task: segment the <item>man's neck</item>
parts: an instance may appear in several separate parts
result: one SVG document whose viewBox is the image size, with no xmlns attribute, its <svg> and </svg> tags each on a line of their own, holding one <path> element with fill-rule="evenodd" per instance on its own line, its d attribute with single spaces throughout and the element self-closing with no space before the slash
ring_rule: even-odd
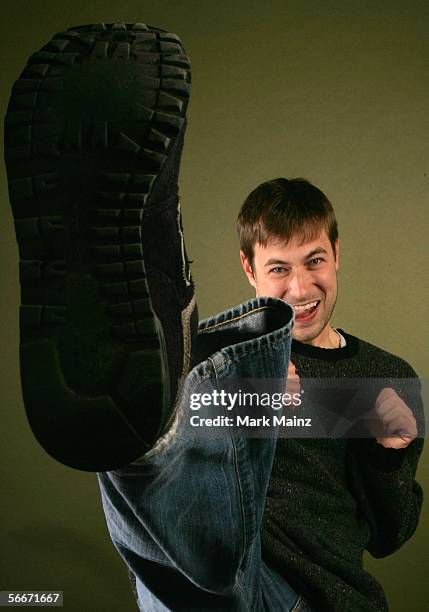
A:
<svg viewBox="0 0 429 612">
<path fill-rule="evenodd" d="M 303 344 L 307 344 L 315 347 L 327 349 L 336 349 L 341 348 L 341 337 L 339 333 L 329 324 L 328 324 L 317 337 L 307 342 L 302 341 Z"/>
</svg>

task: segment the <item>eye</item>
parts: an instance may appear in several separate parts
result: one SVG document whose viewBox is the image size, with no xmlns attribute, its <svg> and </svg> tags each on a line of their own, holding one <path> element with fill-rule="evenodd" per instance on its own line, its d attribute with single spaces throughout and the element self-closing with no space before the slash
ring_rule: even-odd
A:
<svg viewBox="0 0 429 612">
<path fill-rule="evenodd" d="M 308 263 L 312 266 L 317 266 L 321 264 L 324 260 L 321 258 L 314 258 Z"/>
<path fill-rule="evenodd" d="M 269 273 L 272 273 L 279 274 L 283 273 L 287 270 L 283 267 L 279 266 L 274 268 L 273 268 L 269 270 Z"/>
</svg>

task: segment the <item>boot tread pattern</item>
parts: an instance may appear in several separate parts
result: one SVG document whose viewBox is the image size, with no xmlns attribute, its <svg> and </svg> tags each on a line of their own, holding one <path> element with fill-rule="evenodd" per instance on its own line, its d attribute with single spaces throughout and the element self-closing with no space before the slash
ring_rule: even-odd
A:
<svg viewBox="0 0 429 612">
<path fill-rule="evenodd" d="M 56 363 L 55 374 L 41 363 L 38 375 L 22 376 L 24 400 L 32 429 L 46 450 L 63 462 L 81 469 L 104 469 L 106 464 L 92 456 L 89 441 L 86 458 L 78 466 L 72 457 L 72 446 L 82 440 L 82 431 L 71 434 L 69 452 L 46 441 L 49 434 L 44 425 L 39 427 L 36 414 L 56 389 L 61 389 L 62 399 L 71 411 L 83 412 L 104 405 L 117 420 L 119 430 L 123 431 L 123 442 L 118 445 L 118 456 L 132 460 L 144 445 L 136 429 L 136 420 L 127 416 L 147 394 L 164 409 L 167 401 L 163 387 L 166 376 L 162 331 L 152 309 L 145 271 L 141 234 L 142 214 L 177 133 L 183 127 L 190 90 L 190 65 L 177 35 L 140 23 L 101 24 L 75 27 L 55 35 L 49 43 L 30 57 L 27 65 L 14 85 L 5 121 L 5 153 L 10 195 L 20 256 L 21 307 L 20 312 L 21 350 L 21 369 L 30 368 L 34 360 Z M 80 335 L 76 314 L 82 306 L 73 295 L 74 282 L 78 294 L 85 282 L 95 294 L 94 318 L 100 323 L 101 336 L 108 328 L 112 347 L 121 357 L 106 361 L 111 374 L 105 379 L 101 374 L 93 385 L 82 374 L 74 372 L 72 358 L 67 355 L 76 350 L 76 337 L 68 348 L 69 334 Z M 151 376 L 137 378 L 138 362 L 151 369 Z M 106 442 L 106 455 L 111 455 L 116 441 Z M 124 382 L 133 379 L 134 391 L 127 392 Z M 40 384 L 40 376 L 45 377 L 43 391 Z M 130 446 L 129 457 L 123 449 Z"/>
</svg>

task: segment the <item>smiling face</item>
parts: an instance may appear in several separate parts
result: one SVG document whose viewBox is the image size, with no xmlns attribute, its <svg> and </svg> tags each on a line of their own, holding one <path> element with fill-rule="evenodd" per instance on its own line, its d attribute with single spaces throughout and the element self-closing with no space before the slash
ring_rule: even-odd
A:
<svg viewBox="0 0 429 612">
<path fill-rule="evenodd" d="M 253 266 L 241 250 L 240 255 L 243 267 L 251 285 L 255 288 L 257 297 L 267 296 L 279 298 L 293 306 L 295 311 L 295 322 L 292 333 L 294 339 L 306 343 L 325 348 L 332 348 L 338 344 L 338 339 L 329 322 L 333 312 L 337 296 L 337 272 L 339 265 L 339 242 L 337 238 L 334 250 L 325 230 L 322 230 L 316 239 L 303 243 L 300 236 L 293 237 L 286 243 L 275 239 L 269 240 L 265 247 L 257 242 L 254 247 Z"/>
</svg>

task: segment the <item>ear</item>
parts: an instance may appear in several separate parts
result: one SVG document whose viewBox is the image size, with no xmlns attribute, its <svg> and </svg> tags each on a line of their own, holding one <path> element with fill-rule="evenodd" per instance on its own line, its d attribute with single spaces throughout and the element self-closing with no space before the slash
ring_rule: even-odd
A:
<svg viewBox="0 0 429 612">
<path fill-rule="evenodd" d="M 254 274 L 251 266 L 249 261 L 242 250 L 240 250 L 240 259 L 245 273 L 252 287 L 256 289 L 256 284 Z"/>
<path fill-rule="evenodd" d="M 334 252 L 335 256 L 335 265 L 337 271 L 339 268 L 340 247 L 340 242 L 338 237 L 335 243 L 335 248 Z"/>
</svg>

